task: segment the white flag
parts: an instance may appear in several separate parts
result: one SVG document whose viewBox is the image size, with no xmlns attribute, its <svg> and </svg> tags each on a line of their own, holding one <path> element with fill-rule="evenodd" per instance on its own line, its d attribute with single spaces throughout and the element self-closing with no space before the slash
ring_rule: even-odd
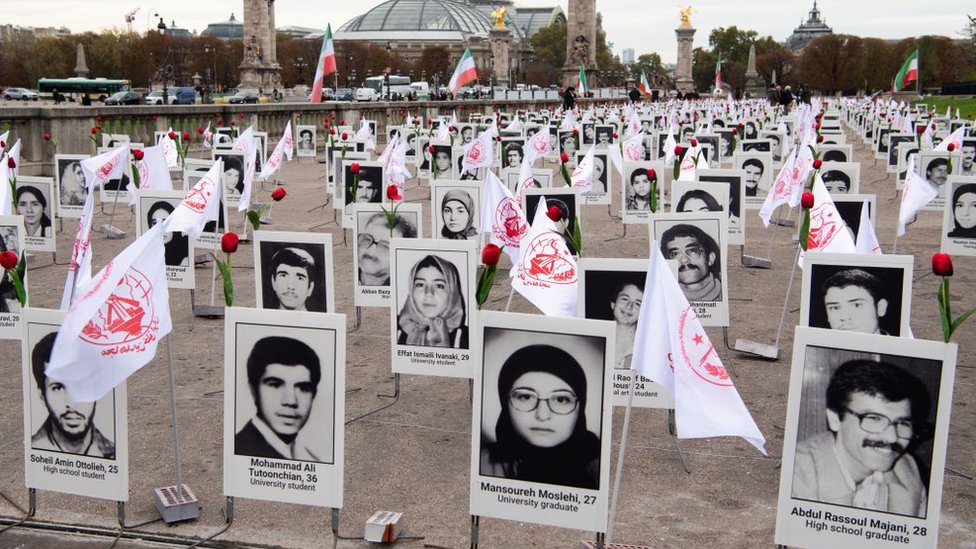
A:
<svg viewBox="0 0 976 549">
<path fill-rule="evenodd" d="M 882 255 L 881 247 L 870 219 L 868 202 L 863 202 L 862 206 L 855 246 L 855 252 L 861 254 L 869 254 Z"/>
<path fill-rule="evenodd" d="M 406 165 L 406 143 L 395 138 L 392 145 L 387 147 L 388 151 L 392 147 L 386 163 L 387 186 L 394 185 L 398 188 L 398 192 L 402 193 L 405 185 L 406 178 L 410 177 L 411 173 Z"/>
<path fill-rule="evenodd" d="M 370 124 L 368 124 L 365 120 L 361 120 L 360 125 L 361 123 L 360 129 L 354 134 L 354 139 L 360 140 L 365 143 L 365 150 L 374 151 L 375 149 L 375 141 Z"/>
<path fill-rule="evenodd" d="M 798 149 L 794 149 L 785 159 L 781 168 L 759 211 L 759 215 L 762 219 L 765 227 L 769 227 L 771 217 L 776 209 L 782 205 L 790 202 L 798 186 L 801 190 L 807 175 L 802 166 L 798 161 Z"/>
<path fill-rule="evenodd" d="M 194 239 L 198 239 L 206 222 L 218 220 L 221 196 L 221 177 L 223 173 L 223 159 L 218 159 L 210 169 L 184 197 L 170 216 L 165 219 L 166 232 L 181 232 Z"/>
<path fill-rule="evenodd" d="M 595 149 L 592 144 L 588 151 L 577 164 L 571 175 L 571 185 L 581 196 L 587 193 L 592 189 L 595 177 L 594 168 L 595 163 L 594 158 Z"/>
<path fill-rule="evenodd" d="M 630 162 L 642 161 L 644 156 L 644 137 L 642 133 L 638 133 L 624 140 L 623 145 L 623 160 Z"/>
<path fill-rule="evenodd" d="M 294 152 L 294 143 L 292 135 L 291 121 L 289 120 L 282 136 L 272 153 L 268 158 L 261 171 L 261 179 L 266 180 L 276 173 L 281 166 L 286 156 L 290 162 Z"/>
<path fill-rule="evenodd" d="M 517 114 L 513 118 L 511 122 L 503 129 L 503 131 L 510 132 L 517 132 L 522 133 L 523 127 Z"/>
<path fill-rule="evenodd" d="M 63 382 L 72 401 L 95 402 L 137 370 L 154 358 L 159 340 L 169 334 L 172 328 L 169 306 L 162 234 L 163 226 L 158 224 L 146 232 L 111 261 L 94 277 L 79 289 L 77 298 L 65 317 L 54 345 L 46 373 L 50 378 Z"/>
<path fill-rule="evenodd" d="M 178 144 L 175 140 L 169 137 L 169 133 L 174 131 L 170 128 L 168 132 L 160 138 L 159 145 L 162 149 L 168 168 L 174 168 L 179 166 L 179 154 L 177 150 Z"/>
<path fill-rule="evenodd" d="M 897 237 L 905 234 L 907 224 L 916 214 L 922 208 L 938 196 L 938 189 L 917 173 L 913 155 L 909 161 L 902 191 L 897 229 Z"/>
<path fill-rule="evenodd" d="M 135 177 L 127 184 L 126 189 L 129 194 L 129 206 L 135 205 L 138 193 L 147 190 L 173 190 L 172 181 L 162 145 L 142 149 L 143 158 L 135 163 L 139 174 L 139 186 L 135 187 Z"/>
<path fill-rule="evenodd" d="M 481 222 L 482 232 L 487 233 L 489 241 L 499 246 L 504 246 L 503 250 L 509 257 L 514 265 L 518 264 L 520 257 L 520 246 L 521 240 L 528 228 L 526 217 L 522 210 L 521 203 L 514 198 L 511 192 L 499 179 L 493 172 L 489 171 L 482 192 L 482 217 Z"/>
<path fill-rule="evenodd" d="M 523 158 L 529 161 L 530 168 L 538 158 L 548 155 L 552 152 L 550 141 L 550 134 L 549 125 L 541 128 L 534 135 L 527 139 L 523 147 Z"/>
<path fill-rule="evenodd" d="M 245 211 L 249 208 L 252 191 L 254 177 L 256 170 L 256 143 L 254 135 L 253 124 L 239 136 L 235 142 L 232 150 L 243 152 L 244 168 L 243 188 L 241 193 L 238 211 Z"/>
<path fill-rule="evenodd" d="M 956 130 L 934 148 L 933 151 L 947 152 L 950 144 L 954 144 L 954 150 L 961 150 L 962 142 L 965 137 L 966 129 L 964 125 Z"/>
<path fill-rule="evenodd" d="M 675 157 L 675 148 L 677 144 L 673 135 L 673 133 L 669 133 L 666 139 L 663 147 L 663 151 L 665 155 L 665 163 L 667 167 L 670 167 Z"/>
<path fill-rule="evenodd" d="M 814 205 L 810 210 L 810 223 L 807 244 L 807 251 L 815 251 L 839 253 L 854 253 L 856 248 L 853 236 L 839 212 L 819 174 L 815 178 L 813 187 Z M 801 250 L 797 264 L 802 267 L 805 252 Z"/>
<path fill-rule="evenodd" d="M 68 272 L 60 306 L 60 310 L 68 310 L 74 300 L 76 288 L 91 279 L 91 262 L 92 258 L 91 243 L 91 229 L 93 222 L 94 198 L 94 188 L 89 185 L 86 189 L 87 194 L 81 217 L 79 220 L 70 260 L 68 266 Z"/>
<path fill-rule="evenodd" d="M 463 148 L 462 170 L 467 171 L 479 168 L 489 168 L 493 165 L 494 157 L 493 144 L 496 133 L 491 126 Z"/>
<path fill-rule="evenodd" d="M 213 143 L 212 142 L 213 133 L 210 130 L 211 126 L 211 122 L 208 121 L 206 128 L 202 131 L 203 140 L 203 144 L 205 148 L 212 148 Z M 290 126 L 290 120 L 289 123 Z"/>
<path fill-rule="evenodd" d="M 103 184 L 111 179 L 117 179 L 121 177 L 124 172 L 126 163 L 128 159 L 130 150 L 129 144 L 127 143 L 118 148 L 110 150 L 97 156 L 83 160 L 80 163 L 87 187 L 91 189 Z"/>
<path fill-rule="evenodd" d="M 650 259 L 646 278 L 644 299 L 641 306 L 631 368 L 642 376 L 662 385 L 674 398 L 677 436 L 684 439 L 723 436 L 738 436 L 749 442 L 764 454 L 765 440 L 735 388 L 731 378 L 661 253 L 659 243 L 653 240 L 650 244 Z"/>
<path fill-rule="evenodd" d="M 575 317 L 577 313 L 578 285 L 578 270 L 576 262 L 563 239 L 562 232 L 555 222 L 548 217 L 546 200 L 543 195 L 539 201 L 532 224 L 522 239 L 520 246 L 522 253 L 520 258 L 510 271 L 512 287 L 544 313 L 549 316 Z"/>
</svg>

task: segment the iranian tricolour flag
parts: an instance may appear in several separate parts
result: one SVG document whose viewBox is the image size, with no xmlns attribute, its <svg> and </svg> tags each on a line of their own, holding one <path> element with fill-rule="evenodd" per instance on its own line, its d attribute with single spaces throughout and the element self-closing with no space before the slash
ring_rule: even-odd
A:
<svg viewBox="0 0 976 549">
<path fill-rule="evenodd" d="M 587 88 L 586 75 L 584 70 L 581 65 L 579 72 L 579 77 L 577 87 L 577 91 L 578 95 L 583 96 L 587 93 Z"/>
<path fill-rule="evenodd" d="M 641 75 L 641 79 L 639 85 L 639 91 L 645 96 L 651 96 L 651 87 L 647 81 L 645 73 L 642 70 Z"/>
<path fill-rule="evenodd" d="M 312 103 L 321 103 L 323 85 L 325 76 L 337 71 L 333 40 L 331 30 L 331 24 L 329 24 L 325 34 L 321 51 L 316 67 L 316 72 L 309 101 Z"/>
<path fill-rule="evenodd" d="M 721 67 L 722 63 L 721 54 L 719 54 L 715 69 L 715 75 L 714 90 L 720 92 L 722 89 L 722 82 Z"/>
<path fill-rule="evenodd" d="M 916 49 L 905 62 L 897 74 L 894 81 L 893 87 L 893 91 L 897 92 L 903 90 L 912 82 L 918 80 L 918 50 Z"/>
<path fill-rule="evenodd" d="M 456 96 L 460 88 L 470 82 L 478 78 L 476 66 L 469 47 L 468 47 L 462 56 L 451 78 L 449 85 L 452 95 Z"/>
</svg>

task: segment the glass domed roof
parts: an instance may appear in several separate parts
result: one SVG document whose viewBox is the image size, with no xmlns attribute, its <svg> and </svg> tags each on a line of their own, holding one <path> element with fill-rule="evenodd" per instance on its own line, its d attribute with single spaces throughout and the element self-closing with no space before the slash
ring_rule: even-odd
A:
<svg viewBox="0 0 976 549">
<path fill-rule="evenodd" d="M 364 14 L 354 18 L 340 27 L 338 32 L 347 33 L 405 32 L 458 33 L 462 35 L 485 34 L 491 29 L 491 23 L 486 16 L 472 5 L 462 1 L 446 0 L 389 0 L 372 9 Z"/>
</svg>

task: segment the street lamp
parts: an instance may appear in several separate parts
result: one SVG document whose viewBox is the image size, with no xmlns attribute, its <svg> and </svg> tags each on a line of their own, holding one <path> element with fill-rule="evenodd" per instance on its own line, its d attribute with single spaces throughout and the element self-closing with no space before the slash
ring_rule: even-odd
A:
<svg viewBox="0 0 976 549">
<path fill-rule="evenodd" d="M 299 84 L 305 84 L 305 70 L 308 65 L 307 64 L 302 56 L 298 56 L 296 60 L 295 65 L 299 72 Z"/>
<path fill-rule="evenodd" d="M 147 34 L 151 29 L 150 24 L 151 26 L 151 18 L 158 17 L 161 15 L 156 11 L 157 10 L 151 9 L 147 11 Z"/>
</svg>

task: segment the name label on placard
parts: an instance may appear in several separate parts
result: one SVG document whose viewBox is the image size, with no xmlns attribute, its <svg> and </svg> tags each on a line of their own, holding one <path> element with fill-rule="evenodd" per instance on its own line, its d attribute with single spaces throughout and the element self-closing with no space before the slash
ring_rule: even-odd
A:
<svg viewBox="0 0 976 549">
<path fill-rule="evenodd" d="M 40 464 L 42 472 L 50 476 L 73 477 L 103 481 L 119 473 L 118 465 L 102 463 L 98 458 L 88 458 L 77 456 L 70 458 L 55 457 L 31 452 L 30 457 L 31 463 Z"/>
<path fill-rule="evenodd" d="M 250 485 L 258 486 L 285 491 L 298 491 L 313 492 L 317 491 L 318 475 L 316 469 L 316 463 L 306 462 L 286 462 L 257 458 L 251 458 L 248 470 Z"/>
<path fill-rule="evenodd" d="M 804 528 L 818 532 L 828 531 L 834 533 L 865 539 L 907 544 L 912 542 L 912 536 L 927 537 L 927 530 L 926 526 L 911 525 L 905 522 L 895 522 L 865 517 L 858 518 L 825 510 L 814 510 L 794 505 L 790 515 L 805 518 Z"/>
<path fill-rule="evenodd" d="M 525 506 L 529 508 L 543 510 L 553 510 L 571 512 L 578 512 L 581 506 L 592 506 L 597 500 L 596 495 L 582 494 L 570 491 L 563 491 L 543 488 L 539 489 L 531 487 L 527 488 L 518 488 L 498 485 L 485 481 L 481 481 L 481 491 L 495 494 L 499 503 Z"/>
</svg>

